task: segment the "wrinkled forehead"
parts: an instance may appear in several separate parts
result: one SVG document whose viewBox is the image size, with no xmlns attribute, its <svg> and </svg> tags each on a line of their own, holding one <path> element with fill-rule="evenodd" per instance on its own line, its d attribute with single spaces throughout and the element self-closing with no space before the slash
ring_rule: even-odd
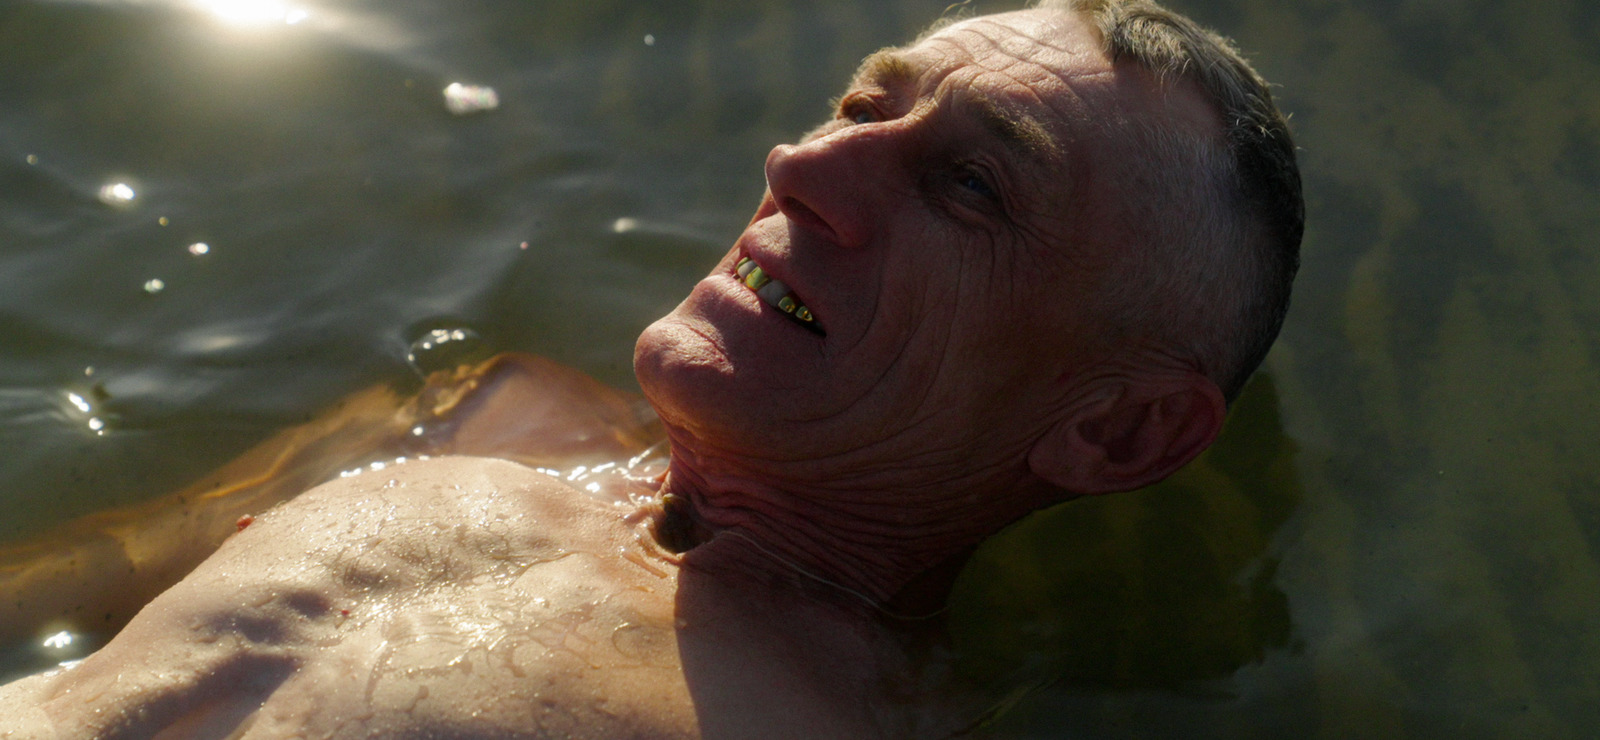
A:
<svg viewBox="0 0 1600 740">
<path fill-rule="evenodd" d="M 912 51 L 927 50 L 935 54 L 974 55 L 981 66 L 1035 65 L 1064 78 L 1105 73 L 1111 71 L 1111 62 L 1103 51 L 1099 31 L 1079 14 L 1044 10 L 1027 10 L 971 18 L 951 24 L 923 36 L 911 47 Z"/>
<path fill-rule="evenodd" d="M 899 86 L 917 89 L 920 95 L 935 97 L 948 93 L 994 109 L 1007 118 L 1037 125 L 1059 137 L 1089 116 L 1095 99 L 1113 80 L 1113 65 L 1103 51 L 1098 31 L 1075 13 L 1033 10 L 984 16 L 955 23 L 930 34 L 907 48 L 886 49 L 867 58 L 856 75 L 856 86 Z"/>
</svg>

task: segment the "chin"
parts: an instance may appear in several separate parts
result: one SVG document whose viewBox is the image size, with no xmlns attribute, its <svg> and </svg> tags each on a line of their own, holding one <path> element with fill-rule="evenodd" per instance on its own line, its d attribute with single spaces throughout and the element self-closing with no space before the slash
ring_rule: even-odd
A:
<svg viewBox="0 0 1600 740">
<path fill-rule="evenodd" d="M 646 398 L 668 427 L 685 431 L 697 436 L 704 433 L 704 424 L 722 413 L 723 395 L 734 379 L 733 367 L 722 348 L 719 335 L 701 322 L 681 316 L 681 308 L 647 326 L 635 344 L 634 372 Z"/>
<path fill-rule="evenodd" d="M 737 340 L 745 334 L 724 331 L 718 323 L 692 309 L 691 300 L 645 329 L 635 345 L 634 371 L 645 396 L 665 424 L 676 443 L 714 447 L 729 453 L 766 455 L 783 445 L 784 410 L 777 407 L 793 398 L 790 393 L 771 391 L 774 371 L 782 366 L 742 355 L 752 351 Z"/>
</svg>

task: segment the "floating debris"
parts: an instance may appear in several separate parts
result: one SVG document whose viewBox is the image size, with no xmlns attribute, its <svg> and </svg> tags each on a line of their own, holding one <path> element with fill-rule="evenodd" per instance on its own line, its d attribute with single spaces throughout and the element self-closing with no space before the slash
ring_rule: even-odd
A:
<svg viewBox="0 0 1600 740">
<path fill-rule="evenodd" d="M 443 91 L 446 107 L 453 115 L 464 115 L 499 108 L 499 100 L 496 92 L 492 87 L 465 85 L 459 82 L 448 85 Z"/>
<path fill-rule="evenodd" d="M 105 204 L 119 207 L 129 205 L 136 197 L 136 192 L 130 185 L 124 182 L 114 182 L 102 186 L 98 193 L 99 200 Z"/>
<path fill-rule="evenodd" d="M 424 375 L 441 370 L 450 370 L 486 359 L 492 352 L 487 342 L 472 328 L 454 326 L 447 328 L 434 328 L 411 343 L 406 359 L 419 374 Z"/>
</svg>

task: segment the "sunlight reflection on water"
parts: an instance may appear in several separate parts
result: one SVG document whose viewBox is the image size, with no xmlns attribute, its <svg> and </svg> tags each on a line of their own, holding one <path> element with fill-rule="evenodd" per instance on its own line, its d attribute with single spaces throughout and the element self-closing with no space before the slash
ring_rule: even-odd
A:
<svg viewBox="0 0 1600 740">
<path fill-rule="evenodd" d="M 210 14 L 225 24 L 241 28 L 259 28 L 277 25 L 296 25 L 306 20 L 311 15 L 308 10 L 273 0 L 195 0 L 196 7 Z"/>
</svg>

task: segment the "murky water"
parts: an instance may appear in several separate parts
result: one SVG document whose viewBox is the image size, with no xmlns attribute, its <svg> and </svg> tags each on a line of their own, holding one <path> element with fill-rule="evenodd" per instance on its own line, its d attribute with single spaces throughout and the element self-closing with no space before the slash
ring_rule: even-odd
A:
<svg viewBox="0 0 1600 740">
<path fill-rule="evenodd" d="M 741 228 L 759 194 L 765 150 L 808 129 L 864 53 L 905 39 L 944 10 L 945 2 L 416 2 L 272 3 L 265 0 L 0 0 L 0 507 L 0 541 L 182 487 L 258 441 L 361 386 L 420 386 L 407 354 L 434 329 L 462 329 L 464 355 L 511 348 L 546 355 L 627 388 L 633 335 L 677 300 Z M 1214 452 L 1170 483 L 1149 491 L 1077 503 L 1040 515 L 987 547 L 962 583 L 952 622 L 974 675 L 1041 683 L 992 729 L 997 737 L 1593 737 L 1600 721 L 1600 383 L 1600 84 L 1600 9 L 1576 0 L 1519 3 L 1337 0 L 1190 0 L 1172 3 L 1236 38 L 1280 89 L 1303 148 L 1309 215 L 1304 267 L 1285 334 Z M 493 87 L 498 108 L 457 115 L 445 106 L 450 83 Z"/>
</svg>

